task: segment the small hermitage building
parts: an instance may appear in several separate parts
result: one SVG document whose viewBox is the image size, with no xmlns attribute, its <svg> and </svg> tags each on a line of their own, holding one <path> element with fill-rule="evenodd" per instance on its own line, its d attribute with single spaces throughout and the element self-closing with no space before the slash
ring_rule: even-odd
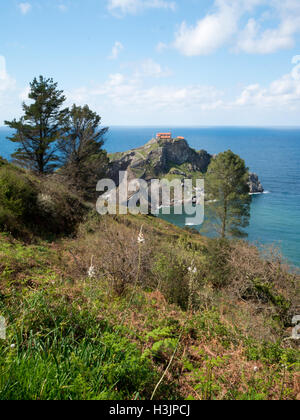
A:
<svg viewBox="0 0 300 420">
<path fill-rule="evenodd" d="M 158 133 L 156 137 L 158 139 L 166 139 L 171 140 L 172 136 L 172 134 L 170 133 Z"/>
<path fill-rule="evenodd" d="M 156 138 L 158 140 L 171 140 L 172 138 L 172 133 L 157 133 Z M 182 140 L 186 139 L 185 138 L 181 136 L 178 136 L 177 139 Z"/>
</svg>

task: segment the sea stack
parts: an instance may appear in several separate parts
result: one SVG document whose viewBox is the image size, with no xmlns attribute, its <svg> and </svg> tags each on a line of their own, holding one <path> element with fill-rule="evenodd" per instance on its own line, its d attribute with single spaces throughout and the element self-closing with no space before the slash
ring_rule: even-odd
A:
<svg viewBox="0 0 300 420">
<path fill-rule="evenodd" d="M 250 193 L 253 194 L 263 193 L 264 191 L 264 189 L 259 179 L 257 174 L 253 173 L 250 173 L 249 176 L 249 181 Z"/>
</svg>

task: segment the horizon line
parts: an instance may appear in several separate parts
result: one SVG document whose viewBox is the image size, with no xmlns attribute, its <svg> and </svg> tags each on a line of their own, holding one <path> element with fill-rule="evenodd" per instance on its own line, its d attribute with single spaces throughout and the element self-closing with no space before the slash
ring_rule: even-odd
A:
<svg viewBox="0 0 300 420">
<path fill-rule="evenodd" d="M 108 126 L 108 128 L 112 127 L 137 128 L 157 128 L 162 127 L 185 128 L 272 128 L 276 129 L 285 128 L 289 128 L 300 129 L 300 125 L 178 125 L 166 124 L 150 125 L 144 124 L 146 125 L 125 124 L 127 125 L 119 124 L 101 124 L 101 126 Z M 11 129 L 4 125 L 0 125 L 0 129 Z"/>
</svg>

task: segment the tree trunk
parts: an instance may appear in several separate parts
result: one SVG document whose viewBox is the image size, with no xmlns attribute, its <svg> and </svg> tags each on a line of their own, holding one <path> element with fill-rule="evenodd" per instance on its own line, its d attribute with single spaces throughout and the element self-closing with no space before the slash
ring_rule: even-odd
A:
<svg viewBox="0 0 300 420">
<path fill-rule="evenodd" d="M 224 204 L 224 210 L 222 224 L 222 228 L 221 237 L 224 238 L 225 238 L 226 234 L 226 228 L 227 212 L 227 202 L 225 199 Z"/>
</svg>

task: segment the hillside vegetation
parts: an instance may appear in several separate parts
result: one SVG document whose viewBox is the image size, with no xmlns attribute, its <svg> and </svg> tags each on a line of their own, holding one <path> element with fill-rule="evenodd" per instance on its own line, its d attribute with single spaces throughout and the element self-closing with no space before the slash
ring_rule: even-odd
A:
<svg viewBox="0 0 300 420">
<path fill-rule="evenodd" d="M 184 230 L 151 216 L 100 216 L 65 184 L 60 181 L 59 173 L 38 177 L 0 160 L 0 314 L 7 320 L 7 339 L 0 341 L 0 399 L 228 399 L 232 400 L 275 399 L 299 399 L 299 352 L 296 343 L 291 340 L 291 318 L 297 311 L 299 277 L 285 266 L 275 251 L 267 251 L 263 260 L 259 250 L 243 241 L 208 239 L 191 230 Z"/>
</svg>

